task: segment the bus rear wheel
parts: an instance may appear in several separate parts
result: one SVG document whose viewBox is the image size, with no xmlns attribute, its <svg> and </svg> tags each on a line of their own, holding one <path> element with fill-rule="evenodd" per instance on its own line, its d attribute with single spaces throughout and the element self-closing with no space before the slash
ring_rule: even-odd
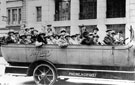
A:
<svg viewBox="0 0 135 85">
<path fill-rule="evenodd" d="M 48 64 L 39 64 L 41 65 L 37 65 L 33 72 L 33 76 L 35 81 L 37 85 L 53 85 L 56 81 L 57 78 L 55 69 L 50 65 Z"/>
</svg>

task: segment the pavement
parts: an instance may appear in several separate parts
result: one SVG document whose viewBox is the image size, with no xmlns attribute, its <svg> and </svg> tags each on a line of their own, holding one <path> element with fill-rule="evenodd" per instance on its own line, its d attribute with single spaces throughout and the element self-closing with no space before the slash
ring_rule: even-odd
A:
<svg viewBox="0 0 135 85">
<path fill-rule="evenodd" d="M 8 64 L 3 57 L 0 57 L 0 76 L 4 75 L 5 73 L 5 68 Z"/>
</svg>

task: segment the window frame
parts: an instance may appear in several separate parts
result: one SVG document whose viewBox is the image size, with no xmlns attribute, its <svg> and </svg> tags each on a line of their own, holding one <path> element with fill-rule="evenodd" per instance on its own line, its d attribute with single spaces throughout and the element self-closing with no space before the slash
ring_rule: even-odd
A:
<svg viewBox="0 0 135 85">
<path fill-rule="evenodd" d="M 106 3 L 106 18 L 122 18 L 126 17 L 126 0 L 107 0 Z M 115 3 L 116 1 L 117 3 L 118 4 Z M 110 6 L 109 7 L 109 5 L 110 5 Z M 123 8 L 123 6 L 124 6 L 124 7 Z M 117 7 L 117 8 L 116 9 L 116 7 Z"/>
<path fill-rule="evenodd" d="M 80 20 L 85 20 L 85 19 L 97 19 L 97 0 L 79 0 L 80 3 L 79 6 L 80 6 L 79 17 Z M 91 14 L 91 16 L 86 16 L 86 15 Z M 90 7 L 85 7 L 86 5 Z M 87 11 L 84 10 L 87 8 Z M 88 10 L 91 10 L 91 11 L 88 11 Z M 90 4 L 92 5 L 90 6 Z M 87 13 L 85 14 L 85 12 Z M 92 7 L 92 8 L 91 8 Z M 94 8 L 94 9 L 93 8 Z M 91 12 L 91 13 L 90 13 Z"/>
<path fill-rule="evenodd" d="M 71 0 L 66 0 L 68 1 L 62 0 L 55 0 L 55 21 L 63 21 L 70 20 L 71 16 L 70 17 L 71 11 Z M 68 5 L 66 6 L 68 7 L 65 6 L 67 8 L 63 9 L 62 6 L 63 8 L 64 4 Z M 63 14 L 62 12 L 63 10 Z M 64 12 L 65 12 L 65 13 L 64 14 Z M 61 7 L 61 8 L 60 8 L 60 7 Z"/>
<path fill-rule="evenodd" d="M 36 20 L 37 22 L 41 22 L 42 20 L 42 6 L 36 6 Z M 39 10 L 40 7 L 40 12 Z"/>
<path fill-rule="evenodd" d="M 22 14 L 21 13 L 22 13 L 22 7 L 11 7 L 11 8 L 7 8 L 7 17 L 8 17 L 8 20 L 7 23 L 8 25 L 20 25 L 22 23 Z M 13 17 L 14 15 L 13 15 L 13 10 L 17 10 L 15 14 L 16 14 L 15 17 L 16 18 L 14 22 Z M 21 10 L 19 15 L 19 10 Z M 9 13 L 10 10 L 10 13 Z M 21 18 L 19 19 L 19 18 Z M 21 14 L 21 15 L 20 15 Z"/>
</svg>

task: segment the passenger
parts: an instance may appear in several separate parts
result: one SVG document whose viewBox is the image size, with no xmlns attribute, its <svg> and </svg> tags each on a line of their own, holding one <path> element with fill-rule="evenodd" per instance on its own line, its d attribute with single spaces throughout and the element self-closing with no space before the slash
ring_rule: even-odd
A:
<svg viewBox="0 0 135 85">
<path fill-rule="evenodd" d="M 35 30 L 31 31 L 31 37 L 32 43 L 36 43 L 35 42 L 37 39 L 39 32 L 38 34 L 38 30 Z"/>
<path fill-rule="evenodd" d="M 26 39 L 27 43 L 25 44 L 32 44 L 31 34 L 27 34 L 26 37 Z"/>
<path fill-rule="evenodd" d="M 7 44 L 12 43 L 16 43 L 16 38 L 13 30 L 12 30 L 8 32 L 8 35 L 5 41 Z"/>
<path fill-rule="evenodd" d="M 15 33 L 14 31 L 16 43 L 20 42 L 19 41 L 19 38 L 20 36 L 18 31 L 16 31 Z"/>
<path fill-rule="evenodd" d="M 76 37 L 76 35 L 72 35 L 71 38 L 71 43 L 74 44 L 78 44 Z"/>
<path fill-rule="evenodd" d="M 62 32 L 65 36 L 68 35 L 68 34 L 65 28 L 62 28 L 60 31 L 61 34 Z"/>
<path fill-rule="evenodd" d="M 47 44 L 47 41 L 45 37 L 45 33 L 41 33 L 37 36 L 37 40 L 39 43 L 46 44 Z"/>
<path fill-rule="evenodd" d="M 115 45 L 115 39 L 114 38 L 115 32 L 109 29 L 106 31 L 107 34 L 104 39 L 104 43 L 107 45 Z"/>
<path fill-rule="evenodd" d="M 54 35 L 54 44 L 58 44 L 59 35 Z"/>
<path fill-rule="evenodd" d="M 49 36 L 48 36 L 47 40 L 47 44 L 55 44 L 53 35 Z"/>
<path fill-rule="evenodd" d="M 68 46 L 68 43 L 65 37 L 65 33 L 63 31 L 60 35 L 60 37 L 58 41 L 58 45 L 62 48 L 64 48 Z"/>
<path fill-rule="evenodd" d="M 100 36 L 96 35 L 93 37 L 94 45 L 100 45 L 102 44 L 98 41 L 99 37 Z"/>
<path fill-rule="evenodd" d="M 30 27 L 29 33 L 30 32 L 31 33 L 34 29 L 34 27 Z"/>
<path fill-rule="evenodd" d="M 73 44 L 71 41 L 71 36 L 69 34 L 65 36 L 66 39 L 68 44 Z"/>
<path fill-rule="evenodd" d="M 123 35 L 123 33 L 124 32 L 120 31 L 114 36 L 115 41 L 116 39 L 116 44 L 119 45 L 123 45 L 125 42 Z"/>
<path fill-rule="evenodd" d="M 83 45 L 93 45 L 94 44 L 92 36 L 94 35 L 89 35 L 89 33 L 88 32 L 84 32 L 83 34 L 84 38 L 81 43 Z"/>
<path fill-rule="evenodd" d="M 30 34 L 30 29 L 27 27 L 24 29 L 25 31 L 24 35 Z"/>
<path fill-rule="evenodd" d="M 93 33 L 89 33 L 88 37 L 89 35 L 89 38 L 93 39 L 94 36 Z"/>
<path fill-rule="evenodd" d="M 76 40 L 78 44 L 80 44 L 82 40 L 81 37 L 81 35 L 80 34 L 76 34 Z"/>
<path fill-rule="evenodd" d="M 81 36 L 79 37 L 84 38 L 83 33 L 86 32 L 87 32 L 86 27 L 83 25 L 80 26 L 81 32 Z"/>
<path fill-rule="evenodd" d="M 99 30 L 97 27 L 93 29 L 93 34 L 94 36 L 98 34 L 97 33 Z"/>
<path fill-rule="evenodd" d="M 19 44 L 27 44 L 26 35 L 20 35 L 20 39 L 18 43 Z"/>
<path fill-rule="evenodd" d="M 55 34 L 52 29 L 52 25 L 47 25 L 47 29 L 46 36 L 50 36 Z"/>
</svg>

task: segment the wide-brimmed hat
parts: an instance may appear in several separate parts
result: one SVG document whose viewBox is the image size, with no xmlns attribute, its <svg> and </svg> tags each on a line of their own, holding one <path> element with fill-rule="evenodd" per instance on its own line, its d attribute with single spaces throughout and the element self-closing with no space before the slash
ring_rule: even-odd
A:
<svg viewBox="0 0 135 85">
<path fill-rule="evenodd" d="M 59 37 L 61 37 L 57 34 L 53 35 L 54 38 Z"/>
<path fill-rule="evenodd" d="M 115 31 L 113 30 L 112 29 L 111 34 L 115 34 Z"/>
<path fill-rule="evenodd" d="M 82 25 L 78 26 L 82 28 L 83 27 L 85 27 L 83 23 Z"/>
<path fill-rule="evenodd" d="M 30 28 L 29 27 L 25 27 L 24 30 L 29 30 Z"/>
<path fill-rule="evenodd" d="M 20 35 L 21 40 L 23 37 L 26 38 L 28 36 L 24 35 Z"/>
<path fill-rule="evenodd" d="M 10 30 L 8 33 L 8 35 L 12 33 L 15 34 L 15 31 L 14 30 Z"/>
<path fill-rule="evenodd" d="M 72 38 L 77 36 L 75 35 L 71 35 Z"/>
<path fill-rule="evenodd" d="M 123 31 L 119 31 L 119 33 L 123 34 Z"/>
<path fill-rule="evenodd" d="M 18 31 L 14 31 L 14 34 L 19 34 L 19 32 Z"/>
<path fill-rule="evenodd" d="M 97 35 L 92 36 L 95 38 L 99 38 L 99 36 Z"/>
<path fill-rule="evenodd" d="M 61 33 L 58 35 L 62 36 L 65 36 L 65 33 Z"/>
<path fill-rule="evenodd" d="M 113 31 L 111 29 L 107 29 L 106 32 L 108 32 Z"/>
<path fill-rule="evenodd" d="M 34 27 L 30 27 L 30 29 L 34 29 Z"/>
<path fill-rule="evenodd" d="M 93 36 L 93 32 L 92 34 L 90 31 L 89 36 Z"/>
<path fill-rule="evenodd" d="M 92 30 L 95 30 L 99 31 L 99 30 L 97 27 Z"/>
<path fill-rule="evenodd" d="M 39 32 L 39 36 L 42 35 L 46 35 L 46 34 L 41 32 L 40 34 Z"/>
<path fill-rule="evenodd" d="M 65 32 L 66 32 L 66 28 L 65 30 L 64 28 L 60 30 L 60 33 Z"/>
<path fill-rule="evenodd" d="M 68 34 L 66 35 L 64 36 L 66 37 L 72 37 Z"/>
<path fill-rule="evenodd" d="M 48 23 L 47 27 L 51 27 L 53 25 L 49 24 Z"/>
<path fill-rule="evenodd" d="M 38 32 L 38 30 L 34 29 L 33 32 L 36 31 L 34 32 Z"/>
</svg>

